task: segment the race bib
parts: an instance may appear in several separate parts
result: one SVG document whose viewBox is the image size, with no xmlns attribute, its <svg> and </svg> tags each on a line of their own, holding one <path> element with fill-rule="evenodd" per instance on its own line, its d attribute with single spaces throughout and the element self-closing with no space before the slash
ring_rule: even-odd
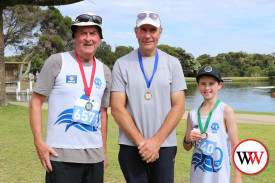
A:
<svg viewBox="0 0 275 183">
<path fill-rule="evenodd" d="M 77 99 L 76 103 L 75 103 L 73 112 L 72 121 L 75 122 L 91 126 L 96 127 L 99 125 L 100 119 L 99 113 L 100 109 L 100 105 L 98 103 L 92 102 L 92 109 L 88 111 L 85 107 L 88 101 L 86 100 L 81 99 Z"/>
<path fill-rule="evenodd" d="M 216 146 L 217 146 L 217 136 L 216 134 L 208 133 L 208 138 L 205 140 L 202 139 L 198 141 L 195 141 L 193 145 L 200 151 L 204 154 L 208 156 L 210 156 L 214 154 Z M 193 130 L 196 131 L 198 131 L 198 129 Z"/>
</svg>

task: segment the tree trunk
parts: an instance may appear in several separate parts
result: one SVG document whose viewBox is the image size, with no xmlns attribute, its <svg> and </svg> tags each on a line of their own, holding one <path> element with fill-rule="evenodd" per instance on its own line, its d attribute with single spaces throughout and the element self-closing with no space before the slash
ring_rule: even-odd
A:
<svg viewBox="0 0 275 183">
<path fill-rule="evenodd" d="M 4 43 L 3 26 L 3 18 L 2 14 L 4 9 L 4 7 L 0 5 L 0 106 L 5 105 L 7 105 L 6 89 L 5 84 L 5 72 L 4 55 Z"/>
<path fill-rule="evenodd" d="M 28 73 L 30 69 L 31 65 L 31 61 L 32 57 L 33 57 L 37 54 L 38 50 L 38 48 L 35 48 L 33 51 L 24 58 L 23 62 L 20 67 L 19 80 L 20 81 L 22 81 Z M 27 59 L 29 59 L 27 69 L 24 73 L 25 74 L 22 74 L 23 70 L 24 63 L 25 63 Z"/>
</svg>

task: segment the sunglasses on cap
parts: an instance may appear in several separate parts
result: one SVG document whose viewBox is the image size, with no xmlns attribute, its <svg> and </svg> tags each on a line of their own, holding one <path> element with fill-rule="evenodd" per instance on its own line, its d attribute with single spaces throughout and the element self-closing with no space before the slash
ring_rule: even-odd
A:
<svg viewBox="0 0 275 183">
<path fill-rule="evenodd" d="M 102 19 L 101 17 L 96 15 L 92 15 L 82 14 L 83 15 L 79 15 L 76 19 L 75 22 L 79 23 L 82 22 L 93 22 L 101 25 L 102 23 Z"/>
<path fill-rule="evenodd" d="M 139 20 L 143 20 L 144 19 L 148 16 L 152 19 L 154 20 L 159 19 L 159 15 L 155 13 L 148 13 L 150 14 L 145 13 L 141 13 L 137 15 L 137 17 Z"/>
</svg>

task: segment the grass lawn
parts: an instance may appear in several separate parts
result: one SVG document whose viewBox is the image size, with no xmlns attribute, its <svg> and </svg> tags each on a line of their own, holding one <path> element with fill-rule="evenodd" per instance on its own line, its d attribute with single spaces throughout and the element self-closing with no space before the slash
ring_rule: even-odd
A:
<svg viewBox="0 0 275 183">
<path fill-rule="evenodd" d="M 45 172 L 37 156 L 33 143 L 33 139 L 29 123 L 28 111 L 28 107 L 16 106 L 11 104 L 6 107 L 0 107 L 0 177 L 0 183 L 40 183 L 44 182 Z M 275 125 L 244 124 L 240 123 L 238 124 L 240 141 L 247 139 L 255 139 L 261 141 L 267 147 L 269 154 L 269 162 L 264 171 L 256 175 L 242 175 L 243 182 L 268 183 L 275 182 L 273 174 L 275 171 L 275 133 L 274 135 Z M 113 119 L 112 116 L 109 116 L 108 137 L 108 142 L 107 146 L 108 152 L 109 166 L 105 173 L 105 182 L 110 183 L 120 183 L 125 182 L 117 159 L 119 146 L 117 145 L 118 133 L 118 128 Z M 184 151 L 181 144 L 186 128 L 186 121 L 182 120 L 177 128 L 178 146 L 178 152 L 176 157 L 175 172 L 175 182 L 180 183 L 189 182 L 189 177 L 191 157 L 192 153 Z M 44 133 L 46 129 L 47 110 L 43 110 L 43 121 Z"/>
</svg>

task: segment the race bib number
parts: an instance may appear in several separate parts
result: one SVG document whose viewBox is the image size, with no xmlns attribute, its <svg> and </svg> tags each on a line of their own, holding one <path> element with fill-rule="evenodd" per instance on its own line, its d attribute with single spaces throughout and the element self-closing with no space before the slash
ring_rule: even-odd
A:
<svg viewBox="0 0 275 183">
<path fill-rule="evenodd" d="M 198 140 L 200 141 L 196 141 L 194 144 L 194 146 L 204 154 L 210 156 L 214 154 L 216 146 L 217 143 L 212 141 L 206 140 Z"/>
<path fill-rule="evenodd" d="M 194 147 L 195 147 L 199 150 L 204 154 L 210 156 L 214 154 L 216 146 L 217 146 L 217 136 L 216 134 L 208 133 L 208 138 L 206 140 L 200 139 L 202 140 L 196 141 L 194 143 Z M 195 131 L 199 133 L 200 133 L 199 129 L 194 129 L 191 131 Z"/>
<path fill-rule="evenodd" d="M 72 119 L 73 122 L 75 122 L 96 127 L 98 126 L 100 119 L 99 113 L 100 107 L 100 106 L 98 103 L 92 102 L 92 109 L 88 111 L 85 107 L 85 106 L 88 101 L 86 100 L 81 99 L 77 99 L 76 103 L 74 106 L 73 114 Z"/>
</svg>

